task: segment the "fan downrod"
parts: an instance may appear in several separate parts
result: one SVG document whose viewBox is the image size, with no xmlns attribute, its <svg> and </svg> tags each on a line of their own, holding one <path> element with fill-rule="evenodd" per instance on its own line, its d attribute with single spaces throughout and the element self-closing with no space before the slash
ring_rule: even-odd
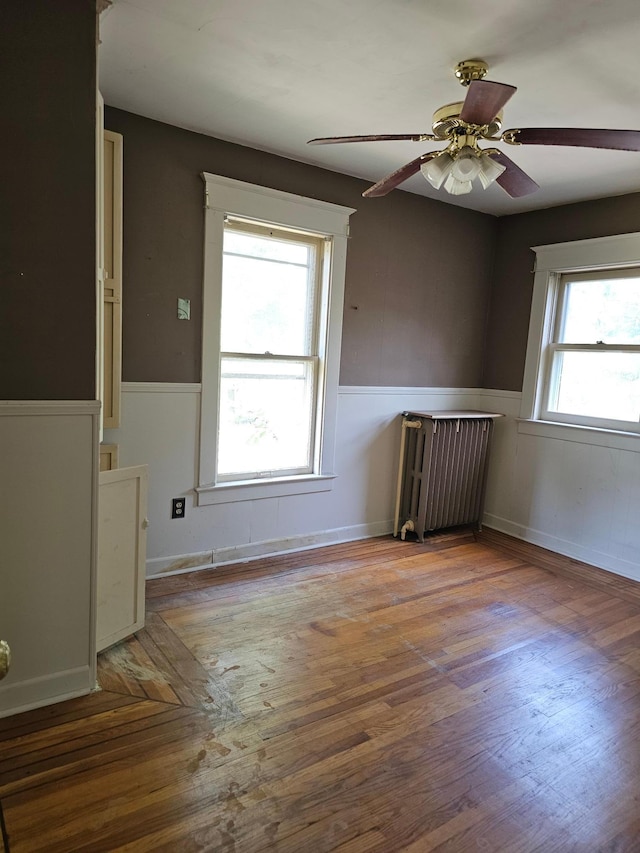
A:
<svg viewBox="0 0 640 853">
<path fill-rule="evenodd" d="M 481 80 L 486 76 L 488 70 L 488 64 L 482 60 L 476 59 L 464 60 L 458 63 L 454 70 L 455 75 L 463 86 L 468 87 L 472 81 Z"/>
</svg>

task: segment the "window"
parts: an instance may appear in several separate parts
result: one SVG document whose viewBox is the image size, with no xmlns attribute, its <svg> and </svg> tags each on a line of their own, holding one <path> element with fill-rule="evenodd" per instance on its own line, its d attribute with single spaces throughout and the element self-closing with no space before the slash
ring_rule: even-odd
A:
<svg viewBox="0 0 640 853">
<path fill-rule="evenodd" d="M 614 271 L 564 274 L 560 276 L 557 287 L 557 309 L 552 340 L 548 343 L 547 371 L 542 419 L 553 420 L 640 432 L 640 269 Z"/>
<path fill-rule="evenodd" d="M 198 504 L 210 504 L 328 490 L 332 487 L 341 327 L 348 218 L 353 210 L 205 173 L 206 195 L 203 354 Z"/>
<path fill-rule="evenodd" d="M 631 234 L 536 248 L 537 262 L 523 393 L 522 418 L 528 420 L 623 432 L 640 433 L 640 234 Z"/>
<path fill-rule="evenodd" d="M 300 234 L 267 226 L 239 222 L 229 219 L 224 228 L 221 322 L 221 368 L 217 468 L 219 481 L 224 481 L 312 473 L 317 449 L 316 433 L 319 374 L 324 347 L 324 329 L 319 322 L 319 304 L 322 298 L 323 266 L 329 259 L 330 243 L 320 236 Z"/>
</svg>

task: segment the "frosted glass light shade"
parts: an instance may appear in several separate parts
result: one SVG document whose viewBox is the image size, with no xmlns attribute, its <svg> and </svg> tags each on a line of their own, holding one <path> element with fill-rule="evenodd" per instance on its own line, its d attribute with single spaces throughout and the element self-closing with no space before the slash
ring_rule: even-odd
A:
<svg viewBox="0 0 640 853">
<path fill-rule="evenodd" d="M 449 193 L 453 195 L 462 195 L 471 192 L 472 188 L 472 181 L 458 180 L 452 173 L 448 176 L 443 188 Z"/>
<path fill-rule="evenodd" d="M 481 157 L 481 168 L 478 177 L 484 189 L 485 189 L 492 183 L 505 171 L 506 167 L 492 159 L 490 155 L 485 153 Z"/>
<path fill-rule="evenodd" d="M 435 189 L 439 189 L 447 177 L 453 164 L 453 159 L 447 152 L 443 152 L 436 157 L 422 164 L 421 171 L 424 176 Z"/>
<path fill-rule="evenodd" d="M 505 167 L 493 159 L 489 154 L 465 145 L 460 151 L 454 151 L 453 157 L 448 151 L 443 151 L 435 157 L 423 163 L 420 168 L 423 175 L 435 189 L 444 188 L 449 194 L 459 195 L 471 192 L 473 187 L 473 181 L 477 178 L 485 190 L 492 183 L 505 171 Z"/>
<path fill-rule="evenodd" d="M 479 175 L 482 165 L 480 158 L 471 148 L 462 148 L 456 157 L 451 170 L 451 175 L 457 180 L 461 182 L 473 181 Z"/>
</svg>

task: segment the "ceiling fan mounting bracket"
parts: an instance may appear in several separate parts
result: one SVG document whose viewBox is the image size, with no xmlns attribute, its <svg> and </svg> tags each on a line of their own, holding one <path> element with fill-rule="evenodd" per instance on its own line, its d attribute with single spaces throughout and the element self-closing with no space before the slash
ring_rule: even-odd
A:
<svg viewBox="0 0 640 853">
<path fill-rule="evenodd" d="M 454 72 L 460 83 L 465 87 L 470 85 L 470 83 L 476 80 L 482 80 L 486 75 L 488 71 L 488 64 L 482 60 L 476 59 L 470 59 L 459 62 L 455 68 Z"/>
</svg>

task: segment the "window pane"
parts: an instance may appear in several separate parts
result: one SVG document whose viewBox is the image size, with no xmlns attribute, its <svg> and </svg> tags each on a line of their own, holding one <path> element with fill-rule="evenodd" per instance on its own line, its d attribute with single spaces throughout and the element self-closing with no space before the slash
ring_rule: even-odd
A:
<svg viewBox="0 0 640 853">
<path fill-rule="evenodd" d="M 223 358 L 220 393 L 220 420 L 218 450 L 218 471 L 220 475 L 261 473 L 297 469 L 311 469 L 311 440 L 313 420 L 313 364 L 309 362 L 235 359 Z"/>
<path fill-rule="evenodd" d="M 226 352 L 269 353 L 293 355 L 312 355 L 315 289 L 314 246 L 225 231 L 224 243 L 221 338 L 221 349 Z"/>
<path fill-rule="evenodd" d="M 556 384 L 555 399 L 550 400 L 549 409 L 554 411 L 597 418 L 635 422 L 640 421 L 640 353 L 559 352 L 555 354 Z"/>
<path fill-rule="evenodd" d="M 610 344 L 640 344 L 640 277 L 603 280 L 572 281 L 566 284 L 563 327 L 559 339 L 561 343 L 595 343 L 599 341 Z"/>
<path fill-rule="evenodd" d="M 308 265 L 310 247 L 306 243 L 294 241 L 288 241 L 274 237 L 267 237 L 249 233 L 234 231 L 230 228 L 225 229 L 224 240 L 224 251 L 247 256 L 281 261 L 303 265 Z"/>
</svg>

